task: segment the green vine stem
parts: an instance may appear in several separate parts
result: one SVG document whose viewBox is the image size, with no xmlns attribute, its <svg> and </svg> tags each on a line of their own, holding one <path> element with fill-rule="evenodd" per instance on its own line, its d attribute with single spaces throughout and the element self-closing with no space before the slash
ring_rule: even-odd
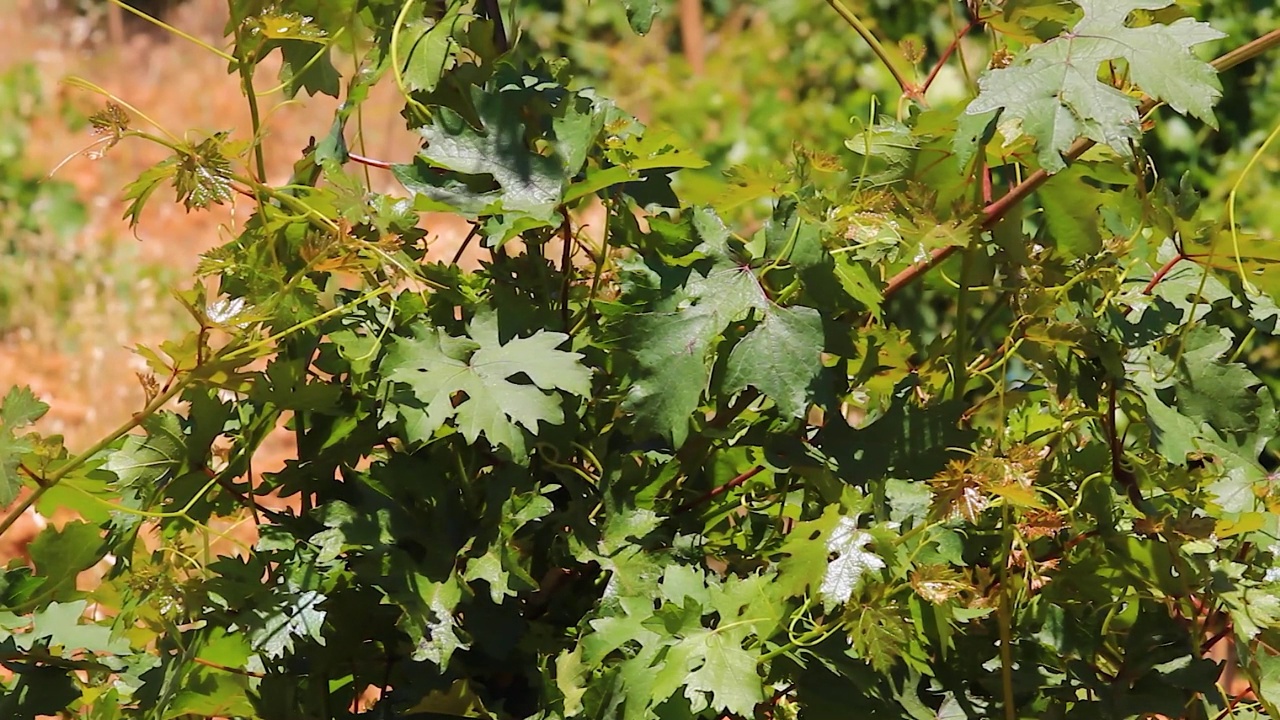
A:
<svg viewBox="0 0 1280 720">
<path fill-rule="evenodd" d="M 250 56 L 236 57 L 237 69 L 241 80 L 242 90 L 245 96 L 250 114 L 253 143 L 253 151 L 258 181 L 264 184 L 267 180 L 265 157 L 261 141 L 261 133 L 262 127 L 260 111 L 257 100 L 257 94 L 253 86 L 253 70 L 256 58 Z M 244 31 L 242 25 L 235 28 L 235 40 L 237 55 L 243 52 Z"/>
<path fill-rule="evenodd" d="M 906 78 L 896 66 L 883 46 L 868 27 L 840 0 L 827 0 L 828 4 L 857 32 L 868 45 L 876 56 L 891 74 L 903 93 L 909 96 L 918 94 L 918 88 Z"/>
<path fill-rule="evenodd" d="M 138 17 L 158 27 L 164 31 L 198 46 L 204 50 L 213 54 L 230 63 L 237 63 L 237 58 L 216 47 L 201 40 L 149 14 L 144 12 L 121 0 L 107 0 L 113 5 Z"/>
</svg>

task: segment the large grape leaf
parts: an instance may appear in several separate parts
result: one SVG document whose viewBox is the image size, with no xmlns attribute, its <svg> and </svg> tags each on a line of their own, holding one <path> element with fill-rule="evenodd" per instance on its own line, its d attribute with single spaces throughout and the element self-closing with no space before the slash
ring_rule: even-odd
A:
<svg viewBox="0 0 1280 720">
<path fill-rule="evenodd" d="M 452 211 L 472 217 L 501 216 L 501 222 L 489 230 L 490 241 L 498 245 L 523 229 L 559 223 L 558 207 L 569 200 L 566 191 L 571 180 L 581 172 L 590 149 L 601 132 L 612 105 L 588 91 L 573 93 L 557 81 L 555 69 L 541 63 L 519 66 L 502 65 L 483 86 L 453 87 L 461 79 L 420 78 L 418 82 L 440 85 L 427 102 L 435 105 L 426 124 L 417 130 L 425 142 L 412 163 L 392 166 L 392 173 L 416 197 L 418 208 Z M 463 92 L 463 103 L 455 95 Z"/>
<path fill-rule="evenodd" d="M 696 209 L 690 228 L 700 242 L 690 256 L 704 259 L 691 268 L 658 268 L 659 284 L 674 288 L 652 304 L 652 312 L 639 315 L 630 328 L 633 353 L 640 370 L 623 407 L 634 414 L 638 431 L 664 436 L 678 446 L 687 438 L 689 418 L 696 410 L 710 381 L 716 346 L 728 326 L 753 315 L 758 321 L 733 348 L 725 365 L 724 390 L 733 394 L 752 385 L 774 401 L 781 413 L 800 418 L 807 409 L 821 365 L 824 336 L 819 311 L 805 306 L 780 307 L 769 298 L 752 269 L 729 244 L 729 232 L 712 211 Z"/>
<path fill-rule="evenodd" d="M 548 219 L 560 201 L 568 176 L 556 158 L 536 153 L 526 143 L 524 125 L 502 103 L 481 101 L 477 108 L 484 123 L 483 129 L 473 128 L 461 115 L 448 108 L 438 108 L 429 124 L 418 131 L 426 142 L 412 165 L 393 165 L 392 172 L 408 190 L 448 208 L 471 216 L 512 211 Z"/>
<path fill-rule="evenodd" d="M 743 633 L 719 629 L 702 631 L 692 635 L 684 644 L 692 646 L 690 654 L 703 660 L 702 664 L 687 676 L 685 696 L 695 702 L 695 708 L 705 703 L 719 712 L 727 712 L 742 717 L 751 715 L 756 705 L 764 700 L 761 680 L 754 671 L 756 657 L 742 648 Z"/>
<path fill-rule="evenodd" d="M 1098 79 L 1103 62 L 1123 61 L 1130 80 L 1148 95 L 1164 102 L 1183 114 L 1190 114 L 1216 126 L 1211 107 L 1222 94 L 1214 68 L 1191 53 L 1190 47 L 1225 36 L 1205 23 L 1184 17 L 1172 23 L 1132 27 L 1126 24 L 1131 13 L 1140 10 L 1158 10 L 1172 4 L 1171 0 L 1072 0 L 1084 10 L 1083 18 L 1069 31 L 1022 54 L 1010 66 L 989 71 L 979 80 L 980 92 L 964 112 L 972 116 L 999 110 L 999 121 L 1004 128 L 1016 128 L 1036 138 L 1040 165 L 1052 173 L 1066 167 L 1061 155 L 1077 139 L 1084 136 L 1126 154 L 1140 134 L 1137 97 Z M 971 154 L 976 135 L 967 133 L 956 137 L 956 151 Z"/>
<path fill-rule="evenodd" d="M 726 366 L 725 389 L 732 394 L 753 385 L 776 403 L 780 411 L 794 417 L 802 416 L 812 395 L 811 387 L 820 372 L 824 337 L 819 312 L 809 307 L 778 307 L 765 296 L 749 267 L 732 267 L 712 270 L 706 277 L 694 272 L 685 288 L 688 305 L 679 311 L 647 314 L 637 322 L 635 335 L 640 341 L 634 354 L 643 373 L 630 390 L 625 407 L 636 414 L 638 428 L 666 436 L 679 446 L 688 433 L 688 420 L 697 407 L 710 379 L 714 345 L 727 326 L 755 310 L 762 320 L 732 349 Z"/>
<path fill-rule="evenodd" d="M 731 351 L 726 372 L 726 389 L 733 393 L 753 385 L 774 401 L 782 412 L 792 417 L 802 417 L 806 411 L 811 393 L 810 388 L 821 367 L 820 355 L 824 341 L 821 317 L 816 309 L 801 306 L 782 308 L 766 304 L 760 310 L 763 320 Z"/>
<path fill-rule="evenodd" d="M 637 428 L 644 432 L 653 432 L 669 438 L 677 445 L 682 444 L 687 435 L 689 418 L 696 409 L 709 382 L 712 345 L 729 323 L 744 315 L 756 302 L 755 296 L 759 291 L 749 270 L 729 268 L 711 271 L 706 277 L 693 272 L 685 289 L 688 304 L 684 309 L 641 316 L 636 323 L 633 335 L 639 342 L 633 353 L 643 373 L 630 390 L 624 408 L 635 413 Z"/>
<path fill-rule="evenodd" d="M 506 446 L 517 460 L 528 456 L 522 427 L 536 434 L 539 422 L 561 424 L 564 418 L 559 398 L 545 390 L 559 390 L 582 396 L 591 394 L 590 370 L 580 363 L 581 354 L 555 349 L 569 338 L 563 333 L 540 331 L 527 338 L 515 338 L 503 344 L 499 339 L 497 317 L 489 313 L 475 317 L 469 325 L 469 338 L 454 338 L 437 327 L 417 327 L 413 337 L 394 341 L 382 365 L 383 375 L 406 391 L 392 394 L 397 412 L 405 420 L 406 439 L 415 444 L 427 441 L 447 421 L 452 419 L 467 441 L 473 444 L 482 433 L 493 446 Z M 519 384 L 510 379 L 521 374 L 531 382 Z"/>
<path fill-rule="evenodd" d="M 1182 466 L 1192 454 L 1211 459 L 1220 474 L 1207 488 L 1225 513 L 1241 513 L 1256 510 L 1258 490 L 1267 486 L 1268 472 L 1257 460 L 1268 442 L 1276 434 L 1279 421 L 1271 394 L 1257 377 L 1244 366 L 1222 359 L 1231 347 L 1231 334 L 1227 330 L 1202 325 L 1188 332 L 1180 355 L 1173 360 L 1149 348 L 1132 351 L 1125 370 L 1147 409 L 1146 422 L 1153 435 L 1156 449 L 1170 462 Z"/>
<path fill-rule="evenodd" d="M 764 699 L 764 682 L 756 671 L 762 643 L 783 627 L 787 604 L 771 573 L 719 579 L 693 566 L 669 565 L 658 583 L 656 577 L 630 588 L 635 594 L 618 595 L 617 612 L 590 621 L 593 632 L 583 636 L 573 657 L 564 657 L 564 664 L 573 663 L 578 677 L 567 685 L 571 695 L 581 692 L 591 683 L 590 673 L 615 664 L 619 669 L 621 718 L 639 720 L 663 716 L 656 710 L 683 689 L 682 697 L 696 715 L 707 708 L 746 716 Z"/>
</svg>

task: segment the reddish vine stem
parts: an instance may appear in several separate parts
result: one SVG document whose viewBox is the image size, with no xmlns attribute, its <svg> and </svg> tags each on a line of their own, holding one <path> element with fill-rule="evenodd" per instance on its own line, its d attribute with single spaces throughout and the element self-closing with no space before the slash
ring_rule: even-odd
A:
<svg viewBox="0 0 1280 720">
<path fill-rule="evenodd" d="M 392 163 L 368 157 L 354 153 L 348 153 L 349 159 L 354 162 L 371 167 L 386 170 L 391 170 Z"/>
<path fill-rule="evenodd" d="M 924 81 L 916 90 L 916 97 L 922 97 L 926 93 L 942 69 L 956 50 L 961 40 L 979 24 L 985 20 L 980 17 L 976 17 L 963 28 L 959 32 L 948 45 Z"/>
<path fill-rule="evenodd" d="M 1150 295 L 1158 284 L 1179 262 L 1191 259 L 1180 250 L 1176 255 L 1159 268 L 1153 275 L 1142 291 L 1142 295 Z"/>
<path fill-rule="evenodd" d="M 987 231 L 993 228 L 1008 212 L 1041 186 L 1051 176 L 1045 170 L 1038 169 L 1003 196 L 984 207 L 980 231 Z M 949 245 L 932 250 L 927 258 L 903 270 L 890 279 L 883 292 L 883 297 L 888 298 L 900 291 L 964 246 L 958 245 Z M 1064 155 L 1069 162 L 1075 160 L 1095 144 L 1093 140 L 1083 139 L 1075 142 Z"/>
<path fill-rule="evenodd" d="M 1117 429 L 1115 415 L 1118 409 L 1116 380 L 1112 379 L 1108 384 L 1109 401 L 1107 414 L 1104 419 L 1104 423 L 1110 450 L 1112 471 L 1114 479 L 1123 487 L 1131 503 L 1141 512 L 1146 513 L 1146 501 L 1142 494 L 1135 476 L 1123 463 L 1123 445 Z"/>
<path fill-rule="evenodd" d="M 742 485 L 765 469 L 758 465 L 742 473 L 731 480 L 678 507 L 673 514 L 681 514 L 687 512 L 728 492 Z"/>
<path fill-rule="evenodd" d="M 473 239 L 480 233 L 482 227 L 478 222 L 473 224 L 468 234 L 459 246 L 451 260 L 451 265 L 457 265 L 461 259 L 465 251 Z"/>
<path fill-rule="evenodd" d="M 1049 179 L 1049 174 L 1040 168 L 1027 177 L 1006 195 L 984 207 L 980 231 L 990 230 L 1014 207 L 1025 199 Z M 963 246 L 949 245 L 932 250 L 928 257 L 894 275 L 886 285 L 882 295 L 886 299 L 897 293 L 949 257 Z M 1219 72 L 1223 72 L 1251 59 L 1280 44 L 1280 29 L 1276 29 L 1226 53 L 1209 63 Z M 1069 163 L 1077 159 L 1096 144 L 1092 139 L 1082 138 L 1072 144 L 1063 156 Z M 1138 109 L 1139 116 L 1145 116 L 1160 104 L 1157 100 L 1145 96 Z"/>
<path fill-rule="evenodd" d="M 1073 548 L 1088 539 L 1096 536 L 1100 533 L 1095 529 L 1082 532 L 1074 536 L 1065 542 L 1062 546 L 1052 549 L 1043 556 L 1036 559 L 1036 563 L 1045 563 L 1060 558 Z"/>
<path fill-rule="evenodd" d="M 1207 653 L 1221 641 L 1231 634 L 1233 630 L 1231 626 L 1228 625 L 1200 645 L 1200 653 L 1203 655 Z"/>
<path fill-rule="evenodd" d="M 19 462 L 18 468 L 30 478 L 34 482 L 39 486 L 44 484 L 43 476 L 38 474 L 23 462 Z"/>
<path fill-rule="evenodd" d="M 562 305 L 561 313 L 565 333 L 571 330 L 570 296 L 572 281 L 572 258 L 573 238 L 572 225 L 569 210 L 562 204 L 559 208 L 562 219 L 560 230 L 563 245 L 561 263 L 561 271 L 563 275 L 561 290 Z"/>
</svg>

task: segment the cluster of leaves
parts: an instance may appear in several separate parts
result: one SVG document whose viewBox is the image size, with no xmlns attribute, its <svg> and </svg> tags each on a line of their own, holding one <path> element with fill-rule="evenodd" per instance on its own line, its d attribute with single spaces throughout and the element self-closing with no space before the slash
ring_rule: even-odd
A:
<svg viewBox="0 0 1280 720">
<path fill-rule="evenodd" d="M 1280 697 L 1280 503 L 1268 447 L 1280 427 L 1271 393 L 1236 357 L 1246 335 L 1272 334 L 1279 318 L 1265 243 L 1216 217 L 1187 185 L 1153 178 L 1137 148 L 1144 117 L 1158 102 L 1210 122 L 1219 80 L 1192 50 L 1218 34 L 1165 0 L 969 3 L 983 30 L 1017 53 L 996 57 L 965 104 L 932 106 L 897 67 L 901 109 L 822 153 L 800 152 L 758 228 L 733 227 L 722 208 L 681 202 L 671 175 L 704 162 L 671 134 L 653 130 L 508 34 L 493 4 L 231 0 L 232 69 L 251 92 L 256 65 L 279 49 L 285 91 L 338 94 L 344 101 L 280 188 L 265 183 L 258 127 L 250 140 L 139 131 L 119 99 L 92 120 L 107 145 L 140 138 L 173 152 L 125 191 L 130 219 L 168 185 L 188 210 L 231 201 L 254 204 L 237 237 L 205 255 L 198 284 L 180 296 L 197 326 L 185 337 L 138 352 L 151 364 L 146 406 L 111 435 L 76 455 L 30 429 L 45 407 L 18 389 L 0 407 L 0 497 L 30 487 L 0 530 L 26 509 L 73 508 L 83 519 L 47 531 L 0 578 L 0 663 L 6 668 L 4 716 L 323 718 L 428 714 L 491 718 L 894 717 L 1274 717 Z M 404 162 L 372 160 L 348 147 L 354 112 L 376 83 L 395 84 L 423 148 Z M 448 211 L 468 219 L 488 254 L 475 272 L 444 261 L 419 213 Z M 296 455 L 276 472 L 254 472 L 257 449 L 282 424 L 294 436 Z M 1235 643 L 1251 694 L 1214 686 L 1223 668 L 1204 654 L 1222 641 Z M 394 174 L 405 195 L 372 193 L 358 164 Z M 1224 71 L 1280 42 L 1274 33 L 1217 61 Z M 82 590 L 74 578 L 110 555 L 101 584 Z M 342 81 L 332 53 L 353 54 L 361 70 Z M 623 2 L 642 30 L 652 5 Z M 830 4 L 862 34 L 868 27 L 835 0 Z M 603 215 L 599 229 L 583 227 L 579 209 Z M 253 525 L 251 546 L 228 529 Z"/>
</svg>

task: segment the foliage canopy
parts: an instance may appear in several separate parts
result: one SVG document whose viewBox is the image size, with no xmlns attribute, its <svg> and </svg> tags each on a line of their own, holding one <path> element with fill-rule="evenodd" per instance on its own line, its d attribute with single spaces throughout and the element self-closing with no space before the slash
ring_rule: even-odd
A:
<svg viewBox="0 0 1280 720">
<path fill-rule="evenodd" d="M 172 154 L 123 190 L 129 222 L 170 188 L 189 210 L 233 202 L 253 207 L 234 239 L 204 256 L 196 284 L 179 295 L 195 325 L 187 336 L 138 352 L 150 363 L 146 406 L 115 432 L 77 455 L 29 428 L 48 408 L 24 388 L 0 402 L 0 502 L 27 491 L 0 530 L 27 508 L 72 507 L 83 519 L 46 531 L 0 575 L 0 664 L 8 669 L 0 715 L 17 718 L 65 711 L 91 718 L 450 716 L 508 718 L 1149 717 L 1279 716 L 1280 498 L 1270 446 L 1280 427 L 1272 394 L 1240 355 L 1277 328 L 1273 238 L 1236 223 L 1234 200 L 1204 202 L 1189 179 L 1161 174 L 1146 126 L 1176 112 L 1212 126 L 1224 73 L 1280 43 L 1276 31 L 1204 62 L 1199 53 L 1224 35 L 1168 0 L 970 3 L 953 8 L 952 41 L 931 51 L 937 69 L 984 48 L 983 69 L 961 102 L 928 102 L 938 72 L 914 73 L 926 54 L 833 0 L 828 3 L 870 46 L 897 87 L 887 107 L 833 147 L 796 146 L 785 168 L 735 168 L 700 202 L 683 201 L 680 174 L 708 164 L 672 130 L 647 125 L 576 78 L 577 64 L 506 29 L 492 2 L 403 3 L 386 0 L 230 0 L 227 61 L 259 119 L 253 80 L 262 60 L 279 52 L 282 91 L 341 97 L 284 185 L 267 184 L 261 133 L 182 135 L 151 127 L 126 98 L 111 96 L 92 122 L 105 150 L 122 141 L 159 143 Z M 394 84 L 423 147 L 412 159 L 372 160 L 351 147 L 360 105 L 378 83 Z M 438 258 L 426 211 L 468 218 L 486 259 L 474 272 Z M 1230 637 L 1253 694 L 1228 697 L 1207 650 Z M 296 457 L 275 473 L 255 473 L 254 453 L 281 424 L 296 438 Z M 645 32 L 659 4 L 626 0 L 616 10 Z M 102 584 L 81 590 L 74 577 L 111 556 Z M 405 193 L 373 193 L 368 172 L 391 172 Z M 227 532 L 243 522 L 257 527 L 251 548 Z M 296 500 L 283 511 L 266 494 Z"/>
</svg>

